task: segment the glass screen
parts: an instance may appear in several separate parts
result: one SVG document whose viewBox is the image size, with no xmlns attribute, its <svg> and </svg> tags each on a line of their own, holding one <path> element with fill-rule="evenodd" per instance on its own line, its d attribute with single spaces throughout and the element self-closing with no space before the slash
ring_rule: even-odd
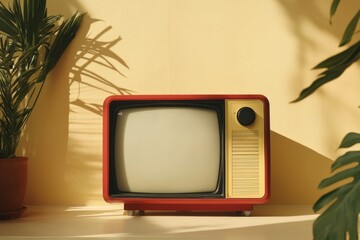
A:
<svg viewBox="0 0 360 240">
<path fill-rule="evenodd" d="M 121 192 L 144 193 L 198 193 L 215 191 L 218 182 L 220 162 L 220 135 L 218 117 L 215 110 L 205 108 L 183 107 L 146 107 L 144 108 L 131 108 L 118 111 L 116 122 L 114 154 L 115 160 L 115 173 L 118 187 Z"/>
</svg>

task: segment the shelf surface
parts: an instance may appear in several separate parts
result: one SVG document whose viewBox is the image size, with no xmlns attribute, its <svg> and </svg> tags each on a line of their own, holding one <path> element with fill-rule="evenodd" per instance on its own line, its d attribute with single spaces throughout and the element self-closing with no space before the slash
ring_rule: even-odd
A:
<svg viewBox="0 0 360 240">
<path fill-rule="evenodd" d="M 103 206 L 65 207 L 28 206 L 26 212 L 18 219 L 6 221 L 0 221 L 0 239 L 59 239 L 78 238 L 115 239 L 221 239 L 254 239 L 258 240 L 267 239 L 288 239 L 297 240 L 312 239 L 312 224 L 317 215 L 312 212 L 310 206 L 280 206 L 272 205 L 256 206 L 250 217 L 236 215 L 232 213 L 177 212 L 147 212 L 142 216 L 125 216 L 121 205 L 107 205 Z"/>
</svg>

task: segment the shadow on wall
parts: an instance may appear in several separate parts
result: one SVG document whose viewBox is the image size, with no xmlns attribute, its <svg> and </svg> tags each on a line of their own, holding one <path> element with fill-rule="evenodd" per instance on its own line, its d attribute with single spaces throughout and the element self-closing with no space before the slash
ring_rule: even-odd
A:
<svg viewBox="0 0 360 240">
<path fill-rule="evenodd" d="M 309 61 L 309 56 L 313 56 L 315 60 L 311 60 L 314 66 L 334 54 L 338 53 L 344 49 L 336 48 L 339 42 L 347 25 L 360 6 L 360 2 L 356 0 L 342 1 L 339 6 L 335 15 L 332 19 L 332 24 L 330 24 L 330 8 L 333 1 L 314 1 L 310 0 L 300 1 L 295 1 L 279 0 L 278 2 L 286 14 L 290 24 L 289 27 L 297 41 L 297 66 L 291 79 L 290 91 L 294 93 L 292 101 L 296 98 L 302 89 L 310 85 L 317 78 L 314 76 L 322 71 L 313 71 L 314 75 L 309 79 L 307 73 L 310 73 L 311 69 L 304 69 L 304 65 Z M 326 144 L 330 150 L 336 148 L 345 134 L 344 130 L 339 130 L 339 125 L 343 125 L 354 119 L 359 119 L 359 113 L 356 109 L 356 102 L 353 107 L 344 101 L 345 98 L 339 93 L 339 89 L 333 90 L 320 88 L 314 95 L 309 97 L 311 99 L 316 96 L 320 96 L 321 102 L 317 109 L 313 109 L 314 113 L 311 117 L 322 119 L 320 127 L 326 130 L 322 137 L 323 144 Z M 314 187 L 318 185 L 322 179 L 330 176 L 330 165 L 331 161 L 323 156 L 319 155 L 315 158 L 316 153 L 310 154 L 311 150 L 299 155 L 295 152 L 291 158 L 298 159 L 293 163 L 300 161 L 302 171 L 297 171 L 293 168 L 293 172 L 296 176 L 289 175 L 290 179 L 297 177 L 304 173 L 304 184 L 309 184 L 314 177 L 309 178 L 309 174 L 313 174 L 317 177 Z M 336 41 L 330 47 L 331 53 L 324 55 L 316 54 L 320 51 L 327 50 L 327 41 L 333 39 Z M 346 90 L 348 94 L 354 93 L 358 88 L 350 82 L 342 86 L 350 84 Z M 303 191 L 304 197 L 300 194 L 295 194 L 299 197 L 311 199 L 316 197 Z M 338 116 L 343 116 L 343 120 L 339 122 L 339 118 L 335 118 L 327 117 L 334 114 L 335 111 Z M 299 108 L 303 108 L 305 103 L 300 103 L 294 107 Z M 275 154 L 281 153 L 281 149 L 278 149 Z M 324 36 L 324 38 L 319 38 L 319 36 Z M 334 83 L 328 83 L 333 86 Z M 291 198 L 290 195 L 285 198 Z"/>
<path fill-rule="evenodd" d="M 111 49 L 122 40 L 120 37 L 110 40 L 102 40 L 109 39 L 106 34 L 111 33 L 111 27 L 106 25 L 102 21 L 91 19 L 88 15 L 84 20 L 84 26 L 97 26 L 93 29 L 103 29 L 98 32 L 93 30 L 96 33 L 91 37 L 86 37 L 85 42 L 81 42 L 78 46 L 74 45 L 75 48 L 80 50 L 74 59 L 73 67 L 70 72 L 70 104 L 68 145 L 66 167 L 66 185 L 73 193 L 78 194 L 78 197 L 64 199 L 65 202 L 79 204 L 89 204 L 93 203 L 98 204 L 102 202 L 101 192 L 102 186 L 102 174 L 101 170 L 102 166 L 102 103 L 107 96 L 116 94 L 118 95 L 131 94 L 130 90 L 117 86 L 121 84 L 120 80 L 125 78 L 124 72 L 129 68 L 124 60 Z M 81 32 L 86 34 L 87 30 Z"/>
<path fill-rule="evenodd" d="M 294 205 L 292 204 L 305 205 L 312 205 L 324 192 L 317 189 L 317 187 L 321 180 L 329 176 L 329 172 L 332 160 L 319 154 L 312 150 L 302 145 L 275 132 L 271 132 L 271 199 L 269 204 Z"/>
<path fill-rule="evenodd" d="M 73 46 L 80 50 L 76 56 L 75 56 L 72 69 L 70 71 L 70 81 L 71 99 L 70 104 L 84 109 L 98 115 L 102 115 L 102 104 L 98 104 L 90 102 L 85 102 L 81 97 L 81 89 L 85 87 L 86 88 L 97 91 L 104 92 L 109 95 L 114 94 L 131 94 L 130 90 L 120 87 L 114 82 L 109 80 L 101 74 L 101 71 L 97 72 L 93 71 L 90 66 L 98 65 L 102 68 L 103 72 L 107 72 L 107 74 L 117 74 L 121 77 L 126 77 L 123 73 L 119 71 L 117 65 L 130 69 L 123 59 L 110 49 L 121 41 L 121 36 L 111 41 L 102 41 L 101 39 L 109 32 L 111 32 L 111 26 L 107 26 L 93 37 L 84 39 L 86 40 L 79 45 L 81 46 Z M 88 25 L 88 29 L 93 24 L 100 22 L 100 20 L 92 19 L 86 14 L 84 21 L 84 25 Z"/>
<path fill-rule="evenodd" d="M 101 127 L 102 103 L 105 97 L 112 94 L 131 94 L 130 90 L 119 87 L 120 81 L 125 78 L 123 72 L 129 68 L 124 60 L 113 52 L 112 48 L 121 41 L 120 37 L 109 40 L 108 33 L 112 31 L 111 27 L 86 15 L 76 36 L 58 64 L 49 75 L 36 109 L 30 119 L 19 149 L 24 154 L 30 157 L 28 189 L 26 197 L 26 205 L 70 204 L 85 204 L 93 198 L 99 198 L 101 186 Z M 59 13 L 67 16 L 71 15 L 71 10 L 73 6 L 81 12 L 86 12 L 76 1 L 61 1 L 59 7 L 57 1 L 48 1 L 49 14 Z M 90 34 L 88 29 L 97 24 L 96 28 Z"/>
<path fill-rule="evenodd" d="M 327 32 L 340 40 L 344 30 L 351 18 L 351 17 L 355 15 L 356 5 L 359 6 L 359 1 L 355 0 L 343 1 L 339 6 L 337 13 L 333 18 L 333 24 L 330 26 L 330 6 L 332 1 L 314 1 L 310 0 L 300 1 L 279 0 L 280 6 L 284 9 L 291 24 L 290 26 L 291 30 L 298 41 L 297 54 L 298 52 L 298 64 L 300 71 L 296 71 L 292 79 L 292 90 L 296 93 L 293 98 L 295 99 L 302 88 L 308 85 L 310 80 L 305 82 L 306 78 L 304 74 L 303 67 L 306 61 L 307 52 L 311 52 L 310 55 L 317 50 L 318 46 L 315 44 L 316 38 L 314 34 L 309 28 L 308 22 L 311 22 L 318 32 Z M 316 61 L 314 62 L 314 66 L 319 62 L 330 56 L 318 56 Z M 334 54 L 340 51 L 335 44 L 334 46 Z"/>
</svg>

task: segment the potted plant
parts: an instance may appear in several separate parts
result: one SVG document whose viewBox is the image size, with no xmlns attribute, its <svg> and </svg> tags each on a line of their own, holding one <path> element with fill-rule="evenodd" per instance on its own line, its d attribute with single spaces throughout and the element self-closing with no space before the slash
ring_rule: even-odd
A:
<svg viewBox="0 0 360 240">
<path fill-rule="evenodd" d="M 53 69 L 72 40 L 78 30 L 84 14 L 77 13 L 65 21 L 61 15 L 47 16 L 46 0 L 13 0 L 12 4 L 7 7 L 0 2 L 0 219 L 16 218 L 24 211 L 23 202 L 27 180 L 27 157 L 20 157 L 15 154 L 23 129 L 37 102 L 48 73 Z"/>
<path fill-rule="evenodd" d="M 313 236 L 315 240 L 325 240 L 330 239 L 343 240 L 347 239 L 354 240 L 358 240 L 358 217 L 360 210 L 360 151 L 349 151 L 337 158 L 331 166 L 332 176 L 325 179 L 318 185 L 320 189 L 326 188 L 332 186 L 337 186 L 325 194 L 317 200 L 313 207 L 315 212 L 325 209 L 315 221 L 313 227 Z M 325 69 L 311 85 L 301 91 L 299 97 L 294 102 L 302 100 L 310 95 L 323 85 L 340 77 L 344 71 L 352 65 L 360 60 L 360 40 L 358 40 L 350 46 L 341 52 L 324 60 L 315 67 L 315 69 Z M 360 9 L 355 9 L 355 13 L 345 30 L 339 46 L 344 46 L 351 42 L 356 32 L 356 28 L 360 18 Z M 360 143 L 360 133 L 351 132 L 346 134 L 338 148 L 348 148 Z M 330 20 L 336 12 L 341 0 L 333 0 L 330 11 Z M 341 182 L 346 179 L 351 181 Z"/>
</svg>

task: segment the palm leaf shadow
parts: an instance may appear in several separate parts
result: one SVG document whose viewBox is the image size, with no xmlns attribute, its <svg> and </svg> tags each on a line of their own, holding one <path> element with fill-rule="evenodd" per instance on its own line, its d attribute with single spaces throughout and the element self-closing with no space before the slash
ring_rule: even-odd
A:
<svg viewBox="0 0 360 240">
<path fill-rule="evenodd" d="M 114 82 L 107 79 L 99 73 L 91 70 L 90 66 L 95 64 L 103 68 L 108 72 L 111 72 L 125 78 L 127 77 L 116 67 L 120 65 L 125 69 L 129 70 L 129 67 L 123 59 L 111 49 L 123 39 L 120 36 L 110 41 L 102 41 L 101 38 L 111 31 L 113 27 L 109 26 L 93 37 L 86 37 L 84 41 L 81 44 L 78 52 L 74 58 L 75 63 L 71 69 L 69 74 L 70 78 L 70 89 L 77 85 L 76 90 L 77 91 L 75 99 L 71 100 L 70 104 L 89 111 L 98 115 L 102 115 L 102 105 L 97 103 L 87 102 L 81 99 L 80 95 L 81 91 L 81 86 L 86 86 L 96 90 L 105 92 L 110 95 L 125 95 L 133 93 L 128 89 L 120 87 Z M 90 19 L 90 25 L 101 20 Z M 88 79 L 95 80 L 96 84 L 83 80 Z M 74 112 L 76 111 L 70 108 L 70 112 Z"/>
</svg>

